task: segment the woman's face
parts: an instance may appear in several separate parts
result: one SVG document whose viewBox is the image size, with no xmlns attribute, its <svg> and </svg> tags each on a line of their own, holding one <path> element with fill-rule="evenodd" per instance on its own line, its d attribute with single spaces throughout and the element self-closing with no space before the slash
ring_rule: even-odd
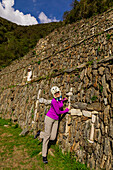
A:
<svg viewBox="0 0 113 170">
<path fill-rule="evenodd" d="M 61 97 L 60 96 L 60 92 L 57 92 L 54 94 L 55 98 Z"/>
</svg>

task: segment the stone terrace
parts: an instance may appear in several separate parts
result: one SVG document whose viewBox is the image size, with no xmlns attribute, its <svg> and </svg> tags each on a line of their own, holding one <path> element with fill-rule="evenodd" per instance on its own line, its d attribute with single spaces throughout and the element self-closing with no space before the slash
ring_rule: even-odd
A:
<svg viewBox="0 0 113 170">
<path fill-rule="evenodd" d="M 52 97 L 49 89 L 54 85 L 59 86 L 62 92 L 63 98 L 72 87 L 71 106 L 74 111 L 70 114 L 65 115 L 61 118 L 57 143 L 62 150 L 62 152 L 69 151 L 73 152 L 76 157 L 80 162 L 85 163 L 92 169 L 102 169 L 100 168 L 111 170 L 113 166 L 113 157 L 112 159 L 113 151 L 113 8 L 103 14 L 86 20 L 82 20 L 73 24 L 65 26 L 53 32 L 44 39 L 40 39 L 35 48 L 31 51 L 23 58 L 21 60 L 15 61 L 9 66 L 3 69 L 0 73 L 0 116 L 3 118 L 10 118 L 21 126 L 23 130 L 23 134 L 26 132 L 30 132 L 35 135 L 37 129 L 44 130 L 44 117 L 50 107 Z M 27 82 L 28 70 L 29 66 L 32 71 L 32 76 L 31 81 Z M 66 107 L 67 103 L 63 106 Z"/>
</svg>

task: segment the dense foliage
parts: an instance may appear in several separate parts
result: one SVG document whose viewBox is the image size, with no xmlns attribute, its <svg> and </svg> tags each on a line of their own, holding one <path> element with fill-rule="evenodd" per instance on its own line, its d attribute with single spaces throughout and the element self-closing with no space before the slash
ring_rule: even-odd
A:
<svg viewBox="0 0 113 170">
<path fill-rule="evenodd" d="M 72 4 L 72 10 L 68 11 L 65 12 L 63 16 L 65 23 L 70 23 L 74 22 L 83 18 L 88 18 L 97 14 L 99 14 L 107 10 L 111 7 L 113 6 L 113 0 L 79 0 L 81 1 L 74 0 L 74 2 Z"/>
<path fill-rule="evenodd" d="M 57 23 L 39 24 L 31 26 L 19 26 L 6 20 L 2 18 L 0 18 L 0 66 L 4 67 L 5 66 L 9 65 L 13 60 L 18 59 L 22 57 L 26 54 L 27 54 L 29 50 L 33 48 L 35 46 L 39 39 L 44 37 L 54 30 L 54 29 L 59 27 L 63 24 L 61 22 Z"/>
</svg>

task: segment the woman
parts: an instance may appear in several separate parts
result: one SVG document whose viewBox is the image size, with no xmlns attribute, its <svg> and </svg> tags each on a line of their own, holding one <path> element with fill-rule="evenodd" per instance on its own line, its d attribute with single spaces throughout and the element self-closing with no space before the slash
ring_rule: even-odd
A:
<svg viewBox="0 0 113 170">
<path fill-rule="evenodd" d="M 45 117 L 45 132 L 42 132 L 38 131 L 35 137 L 36 139 L 40 134 L 40 138 L 43 138 L 43 142 L 42 153 L 43 161 L 44 163 L 48 163 L 47 158 L 47 154 L 48 144 L 49 140 L 55 140 L 57 133 L 58 125 L 59 115 L 62 114 L 67 113 L 69 111 L 70 107 L 70 106 L 63 111 L 61 111 L 61 110 L 63 106 L 63 102 L 68 99 L 66 98 L 62 100 L 61 92 L 59 88 L 56 86 L 55 86 L 51 88 L 51 93 L 52 93 L 54 98 L 53 98 L 51 103 L 51 107 L 47 113 Z"/>
</svg>

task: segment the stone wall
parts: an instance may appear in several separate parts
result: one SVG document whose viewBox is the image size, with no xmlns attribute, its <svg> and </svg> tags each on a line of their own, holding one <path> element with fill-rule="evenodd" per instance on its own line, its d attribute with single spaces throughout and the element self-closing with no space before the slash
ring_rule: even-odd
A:
<svg viewBox="0 0 113 170">
<path fill-rule="evenodd" d="M 79 161 L 83 163 L 87 163 L 90 168 L 99 169 L 103 168 L 106 169 L 113 169 L 113 157 L 112 159 L 113 151 L 113 11 L 112 9 L 107 12 L 97 17 L 75 23 L 56 30 L 44 39 L 40 40 L 34 50 L 30 52 L 22 60 L 13 62 L 14 63 L 0 71 L 0 114 L 2 118 L 10 118 L 21 126 L 23 130 L 27 130 L 35 134 L 37 129 L 44 130 L 44 117 L 50 107 L 52 96 L 50 90 L 53 85 L 59 86 L 62 92 L 63 97 L 65 97 L 72 87 L 71 106 L 71 114 L 64 115 L 61 119 L 59 126 L 59 132 L 57 141 L 63 152 L 68 151 L 72 151 Z M 28 68 L 31 68 L 31 74 L 30 81 L 27 81 L 28 73 Z M 69 104 L 65 103 L 64 108 Z"/>
</svg>

